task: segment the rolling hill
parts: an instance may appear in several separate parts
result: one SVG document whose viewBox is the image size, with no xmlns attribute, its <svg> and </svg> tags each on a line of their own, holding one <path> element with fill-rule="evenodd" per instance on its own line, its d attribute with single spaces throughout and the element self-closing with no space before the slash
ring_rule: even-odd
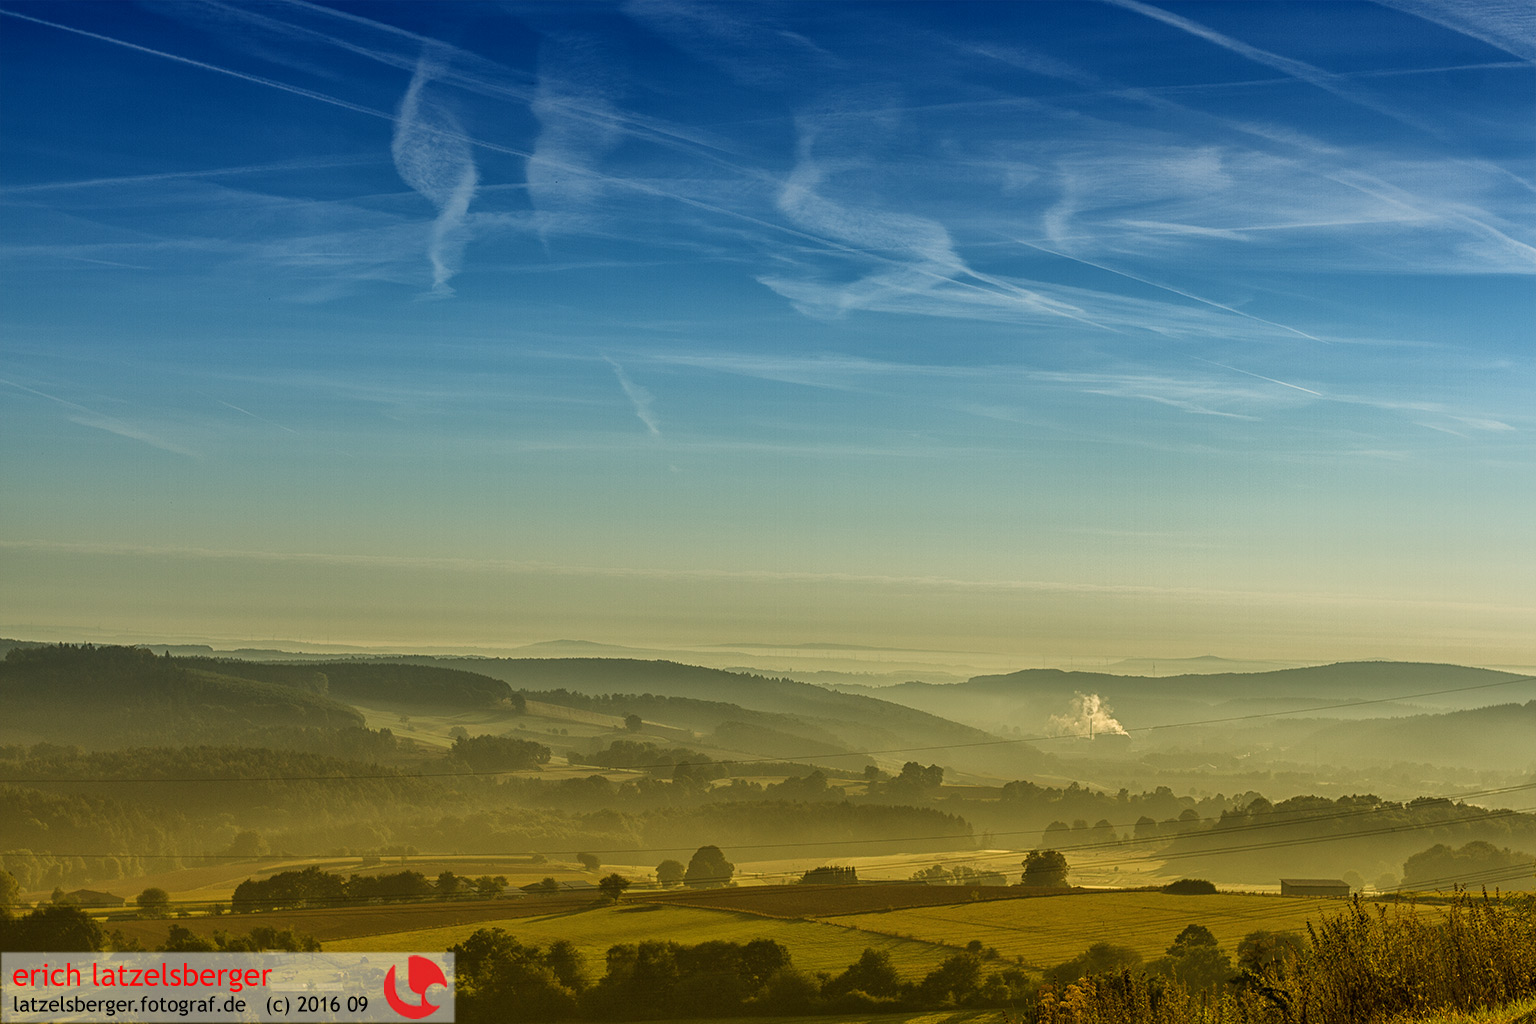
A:
<svg viewBox="0 0 1536 1024">
<path fill-rule="evenodd" d="M 583 695 L 628 694 L 685 699 L 714 705 L 712 729 L 733 719 L 729 705 L 776 718 L 758 723 L 789 736 L 801 735 L 822 744 L 834 736 L 846 750 L 880 752 L 876 760 L 898 764 L 908 759 L 942 763 L 973 771 L 1002 773 L 1010 777 L 1044 766 L 1050 759 L 1027 744 L 999 744 L 997 735 L 981 728 L 960 724 L 933 711 L 867 694 L 849 693 L 792 680 L 667 662 L 608 658 L 514 659 L 411 659 L 409 663 L 468 670 L 503 681 L 515 690 L 550 701 L 549 692 L 562 690 Z M 801 755 L 805 750 L 779 751 L 759 748 L 749 751 L 760 756 Z M 693 729 L 710 722 L 707 716 L 694 719 Z"/>
<path fill-rule="evenodd" d="M 1400 711 L 1449 710 L 1476 707 L 1536 692 L 1536 678 L 1513 673 L 1451 665 L 1385 662 L 1354 662 L 1252 673 L 1217 672 L 1153 677 L 1036 668 L 1003 675 L 978 676 L 959 684 L 904 683 L 875 691 L 841 685 L 843 692 L 878 693 L 882 699 L 969 722 L 1001 722 L 1038 732 L 1054 714 L 1063 713 L 1075 694 L 1099 694 L 1126 728 L 1161 726 L 1212 718 L 1211 710 L 1236 701 L 1262 699 L 1268 703 L 1267 711 L 1302 711 L 1361 701 L 1384 702 L 1412 698 Z M 1329 717 L 1372 717 L 1381 713 L 1374 703 L 1355 710 L 1334 708 Z"/>
</svg>

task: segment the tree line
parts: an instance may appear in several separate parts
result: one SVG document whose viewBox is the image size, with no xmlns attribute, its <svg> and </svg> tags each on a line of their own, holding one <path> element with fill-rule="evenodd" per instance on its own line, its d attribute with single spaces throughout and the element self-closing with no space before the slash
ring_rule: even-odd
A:
<svg viewBox="0 0 1536 1024">
<path fill-rule="evenodd" d="M 445 870 L 434 881 L 415 871 L 407 870 L 392 874 L 344 876 L 313 867 L 281 872 L 264 879 L 249 879 L 237 885 L 231 898 L 231 908 L 238 912 L 420 900 L 428 898 L 494 898 L 506 890 L 507 882 L 503 876 L 464 877 Z"/>
</svg>

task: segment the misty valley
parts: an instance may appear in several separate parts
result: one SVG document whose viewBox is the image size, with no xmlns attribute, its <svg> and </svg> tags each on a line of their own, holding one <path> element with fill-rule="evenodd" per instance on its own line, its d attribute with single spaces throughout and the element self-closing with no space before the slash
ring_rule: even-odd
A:
<svg viewBox="0 0 1536 1024">
<path fill-rule="evenodd" d="M 1328 975 L 1353 942 L 1399 958 L 1473 926 L 1491 947 L 1451 952 L 1530 979 L 1536 870 L 1536 677 L 1458 666 L 1373 662 L 1258 671 L 1149 676 L 1037 669 L 940 683 L 869 684 L 617 657 L 322 656 L 6 642 L 0 670 L 0 832 L 6 949 L 456 949 L 464 1020 L 691 1018 L 1014 1008 L 1032 1020 L 1069 1020 L 1073 999 L 1165 1005 L 1220 996 L 1232 1019 L 1279 1020 L 1301 999 L 1316 1020 L 1344 1020 Z"/>
</svg>

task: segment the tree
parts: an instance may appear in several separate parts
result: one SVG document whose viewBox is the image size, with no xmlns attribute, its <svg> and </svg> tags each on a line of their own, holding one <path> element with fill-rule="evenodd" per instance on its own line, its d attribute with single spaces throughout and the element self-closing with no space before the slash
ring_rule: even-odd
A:
<svg viewBox="0 0 1536 1024">
<path fill-rule="evenodd" d="M 823 994 L 829 998 L 840 996 L 853 991 L 858 991 L 874 997 L 890 997 L 896 995 L 900 986 L 900 978 L 891 961 L 889 953 L 866 947 L 859 959 L 841 974 L 827 981 L 822 990 Z"/>
<path fill-rule="evenodd" d="M 150 918 L 165 917 L 169 910 L 170 900 L 169 893 L 161 887 L 148 887 L 137 896 L 135 901 L 139 909 L 140 916 Z"/>
<path fill-rule="evenodd" d="M 577 1010 L 576 991 L 581 985 L 579 959 L 568 943 L 557 942 L 546 952 L 536 946 L 524 946 L 499 929 L 480 929 L 449 951 L 455 953 L 458 994 L 458 1019 L 468 1021 L 552 1021 L 575 1016 Z"/>
<path fill-rule="evenodd" d="M 186 953 L 199 952 L 214 952 L 216 948 L 213 941 L 193 934 L 190 930 L 180 925 L 172 924 L 169 929 L 166 940 L 160 948 L 161 951 Z"/>
<path fill-rule="evenodd" d="M 590 872 L 595 872 L 599 870 L 601 866 L 600 859 L 594 854 L 582 852 L 576 855 L 577 862 L 586 870 Z"/>
<path fill-rule="evenodd" d="M 618 901 L 622 895 L 632 884 L 630 880 L 616 873 L 612 873 L 600 880 L 597 886 L 604 897 L 614 902 Z"/>
<path fill-rule="evenodd" d="M 0 949 L 10 952 L 98 951 L 104 947 L 106 937 L 101 927 L 85 912 L 77 907 L 55 904 L 38 907 L 27 915 L 13 918 L 0 914 Z"/>
<path fill-rule="evenodd" d="M 269 851 L 268 845 L 260 834 L 251 830 L 245 830 L 237 833 L 227 851 L 227 855 L 238 858 L 253 859 L 266 855 Z"/>
<path fill-rule="evenodd" d="M 450 750 L 450 756 L 477 771 L 520 770 L 534 769 L 550 760 L 551 752 L 549 748 L 536 742 L 486 734 L 486 735 L 458 737 Z"/>
<path fill-rule="evenodd" d="M 925 767 L 915 760 L 904 763 L 901 773 L 891 782 L 892 788 L 916 791 L 923 791 L 935 789 L 942 785 L 944 769 L 936 764 L 931 764 Z"/>
<path fill-rule="evenodd" d="M 19 904 L 20 885 L 13 875 L 6 871 L 0 870 L 0 913 L 7 912 Z"/>
<path fill-rule="evenodd" d="M 692 857 L 685 873 L 684 883 L 691 887 L 708 887 L 723 886 L 729 882 L 734 872 L 734 865 L 726 859 L 718 846 L 708 845 L 699 848 Z"/>
<path fill-rule="evenodd" d="M 1025 886 L 1038 887 L 1066 887 L 1069 868 L 1065 855 L 1055 850 L 1036 850 L 1030 852 L 1022 863 L 1023 869 L 1022 882 Z"/>
<path fill-rule="evenodd" d="M 685 879 L 686 867 L 682 863 L 674 859 L 668 859 L 661 862 L 656 869 L 656 876 L 658 883 L 664 887 L 669 887 L 681 885 Z"/>
<path fill-rule="evenodd" d="M 1192 991 L 1213 988 L 1231 980 L 1233 973 L 1229 957 L 1221 951 L 1213 934 L 1204 925 L 1190 924 L 1179 933 L 1166 955 L 1152 966 L 1153 972 L 1176 980 Z"/>
<path fill-rule="evenodd" d="M 1410 889 L 1449 889 L 1456 883 L 1476 885 L 1480 880 L 1507 874 L 1512 875 L 1521 868 L 1528 879 L 1533 862 L 1531 855 L 1496 846 L 1484 840 L 1474 840 L 1457 849 L 1440 844 L 1410 856 L 1404 864 L 1402 887 Z"/>
<path fill-rule="evenodd" d="M 637 733 L 641 731 L 643 727 L 643 720 L 639 714 L 631 713 L 624 716 L 624 726 L 627 731 L 633 733 Z"/>
<path fill-rule="evenodd" d="M 1100 942 L 1089 947 L 1084 953 L 1046 972 L 1047 979 L 1058 987 L 1064 987 L 1088 975 L 1118 974 L 1138 968 L 1142 963 L 1142 956 L 1132 948 Z"/>
<path fill-rule="evenodd" d="M 580 990 L 586 986 L 583 961 L 581 953 L 573 943 L 565 939 L 557 939 L 549 945 L 545 958 L 546 964 L 561 984 L 571 990 Z"/>
<path fill-rule="evenodd" d="M 945 960 L 919 983 L 918 991 L 923 999 L 930 1004 L 963 1005 L 976 994 L 980 981 L 980 958 L 972 952 L 963 952 L 952 955 Z"/>
<path fill-rule="evenodd" d="M 1284 959 L 1299 957 L 1305 949 L 1301 935 L 1293 931 L 1281 931 L 1257 930 L 1247 934 L 1237 945 L 1237 955 L 1239 967 L 1251 973 L 1260 973 L 1265 966 L 1277 963 Z"/>
<path fill-rule="evenodd" d="M 474 886 L 476 894 L 482 898 L 494 898 L 500 896 L 507 887 L 507 880 L 505 876 L 480 876 L 474 879 Z"/>
</svg>

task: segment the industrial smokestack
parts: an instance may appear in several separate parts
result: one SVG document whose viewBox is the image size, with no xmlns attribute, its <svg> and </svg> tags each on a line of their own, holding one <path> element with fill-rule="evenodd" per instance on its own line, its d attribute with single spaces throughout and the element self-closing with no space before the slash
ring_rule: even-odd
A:
<svg viewBox="0 0 1536 1024">
<path fill-rule="evenodd" d="M 1049 717 L 1047 732 L 1053 736 L 1075 736 L 1091 740 L 1100 735 L 1129 735 L 1124 727 L 1111 715 L 1109 706 L 1096 694 L 1078 694 L 1072 700 L 1066 713 Z"/>
</svg>

